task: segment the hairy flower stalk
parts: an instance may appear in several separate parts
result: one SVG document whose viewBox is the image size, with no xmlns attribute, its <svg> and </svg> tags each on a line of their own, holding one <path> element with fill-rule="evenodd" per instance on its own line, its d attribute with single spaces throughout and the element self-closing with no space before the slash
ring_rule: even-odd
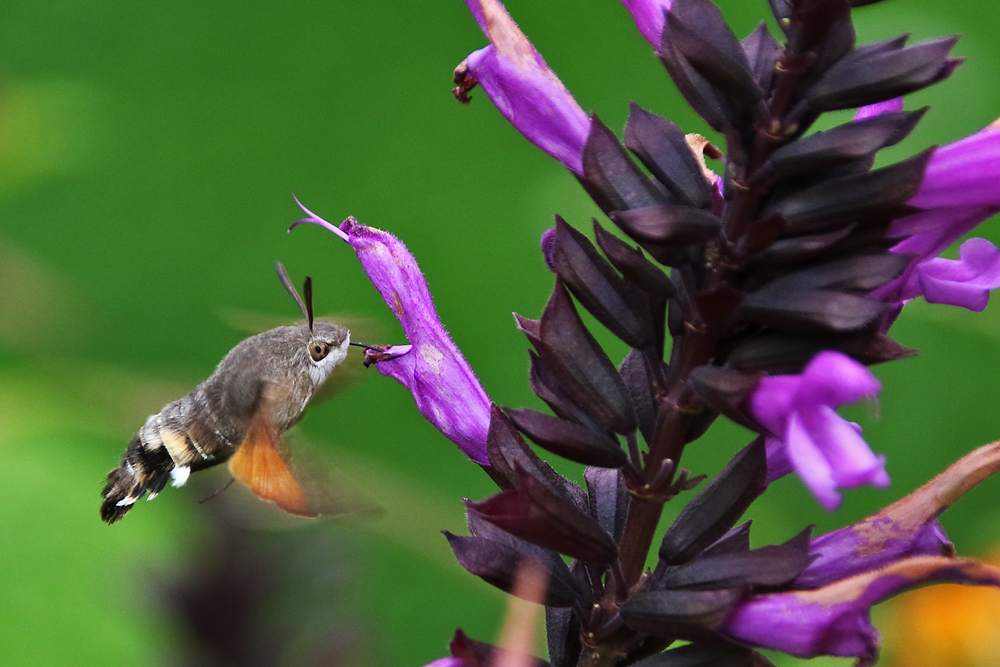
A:
<svg viewBox="0 0 1000 667">
<path fill-rule="evenodd" d="M 416 264 L 395 237 L 348 220 L 338 229 L 309 214 L 353 246 L 367 272 L 400 319 L 413 350 L 379 367 L 412 390 L 422 413 L 489 472 L 501 491 L 480 501 L 467 501 L 469 536 L 445 533 L 458 560 L 469 572 L 515 596 L 517 575 L 528 564 L 544 570 L 549 662 L 553 667 L 632 665 L 770 665 L 752 646 L 769 647 L 799 656 L 849 655 L 868 665 L 877 658 L 878 638 L 867 617 L 872 605 L 907 588 L 940 580 L 1000 587 L 997 570 L 956 556 L 936 518 L 958 496 L 999 468 L 995 447 L 974 453 L 921 490 L 863 522 L 813 539 L 808 529 L 783 543 L 750 549 L 749 523 L 737 525 L 744 512 L 775 480 L 794 470 L 826 509 L 836 509 L 843 487 L 889 484 L 884 462 L 834 409 L 877 393 L 881 385 L 865 367 L 914 354 L 886 334 L 906 302 L 922 293 L 928 301 L 981 309 L 1000 280 L 1000 251 L 981 238 L 966 243 L 954 261 L 936 255 L 1000 208 L 995 182 L 1000 168 L 1000 134 L 993 126 L 961 141 L 874 169 L 877 151 L 905 140 L 925 111 L 904 111 L 903 97 L 947 78 L 961 62 L 949 56 L 955 37 L 908 44 L 906 37 L 856 46 L 851 13 L 868 0 L 771 0 L 780 34 L 776 40 L 764 24 L 739 41 L 710 0 L 622 1 L 687 102 L 724 141 L 722 177 L 709 173 L 684 130 L 634 103 L 621 140 L 594 116 L 588 117 L 496 0 L 466 1 L 491 44 L 469 56 L 455 72 L 461 102 L 477 84 L 521 134 L 566 166 L 628 242 L 596 221 L 587 233 L 560 218 L 541 240 L 544 260 L 555 276 L 554 290 L 538 319 L 516 318 L 529 343 L 529 382 L 550 411 L 493 407 L 438 321 Z M 749 429 L 748 440 L 720 473 L 693 476 L 681 463 L 684 452 L 721 415 Z M 446 665 L 494 665 L 495 649 L 458 634 Z M 583 322 L 581 308 L 631 349 L 622 361 L 612 360 Z M 583 487 L 550 468 L 529 444 L 585 466 Z M 854 120 L 819 133 L 809 129 L 826 112 L 855 109 Z M 677 500 L 684 507 L 654 546 L 666 502 Z M 655 545 L 655 566 L 646 568 Z"/>
</svg>

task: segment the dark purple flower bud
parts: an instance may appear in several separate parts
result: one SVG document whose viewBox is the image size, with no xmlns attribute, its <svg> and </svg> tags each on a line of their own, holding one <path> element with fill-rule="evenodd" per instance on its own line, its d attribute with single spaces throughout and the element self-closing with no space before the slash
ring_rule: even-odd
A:
<svg viewBox="0 0 1000 667">
<path fill-rule="evenodd" d="M 376 365 L 380 373 L 397 380 L 411 392 L 422 415 L 473 460 L 487 465 L 486 443 L 490 420 L 490 400 L 471 368 L 438 319 L 426 281 L 414 258 L 401 241 L 389 233 L 360 224 L 352 217 L 347 218 L 339 228 L 317 216 L 299 203 L 309 217 L 296 222 L 293 227 L 306 221 L 327 228 L 352 246 L 369 277 L 399 321 L 411 347 L 408 353 L 395 346 L 389 350 L 401 352 L 402 356 L 381 360 Z"/>
<path fill-rule="evenodd" d="M 891 41 L 859 47 L 839 60 L 808 88 L 806 97 L 816 111 L 826 111 L 874 105 L 921 89 L 947 78 L 963 61 L 948 56 L 958 37 L 923 41 L 904 48 L 902 42 Z"/>
<path fill-rule="evenodd" d="M 527 590 L 517 585 L 525 567 L 530 566 L 545 574 L 545 589 L 542 598 L 546 606 L 559 607 L 571 607 L 580 595 L 576 580 L 565 563 L 558 554 L 519 539 L 477 518 L 476 514 L 469 514 L 469 523 L 472 535 L 468 537 L 455 536 L 448 531 L 444 533 L 459 563 L 468 571 L 501 590 L 516 596 L 531 593 L 526 599 L 534 602 L 541 591 Z"/>
<path fill-rule="evenodd" d="M 672 0 L 621 0 L 623 4 L 632 15 L 639 31 L 642 35 L 653 47 L 657 54 L 661 53 L 662 34 L 665 21 L 664 13 L 672 6 Z"/>
<path fill-rule="evenodd" d="M 611 536 L 588 514 L 566 497 L 549 489 L 544 483 L 521 470 L 516 470 L 515 488 L 500 493 L 478 502 L 465 501 L 470 513 L 521 539 L 568 556 L 595 563 L 609 563 L 617 556 L 618 548 Z"/>
<path fill-rule="evenodd" d="M 767 464 L 759 442 L 755 441 L 738 453 L 718 476 L 703 489 L 685 507 L 664 535 L 659 551 L 659 556 L 664 563 L 671 565 L 686 562 L 726 535 L 735 523 L 763 490 Z"/>
<path fill-rule="evenodd" d="M 794 469 L 825 508 L 831 510 L 839 506 L 841 499 L 837 487 L 852 487 L 867 483 L 885 487 L 890 481 L 884 469 L 884 457 L 875 457 L 860 433 L 860 427 L 843 419 L 834 411 L 836 407 L 875 395 L 881 388 L 880 383 L 863 365 L 838 352 L 821 352 L 808 364 L 801 375 L 779 375 L 762 378 L 749 401 L 749 408 L 754 417 L 774 435 L 768 439 L 768 469 L 783 470 Z M 769 480 L 776 478 L 769 474 Z"/>
<path fill-rule="evenodd" d="M 492 44 L 471 54 L 455 69 L 456 97 L 463 102 L 468 102 L 467 93 L 477 84 L 481 85 L 498 110 L 530 141 L 578 175 L 583 175 L 582 153 L 590 128 L 590 119 L 497 0 L 466 0 L 471 12 Z"/>
</svg>

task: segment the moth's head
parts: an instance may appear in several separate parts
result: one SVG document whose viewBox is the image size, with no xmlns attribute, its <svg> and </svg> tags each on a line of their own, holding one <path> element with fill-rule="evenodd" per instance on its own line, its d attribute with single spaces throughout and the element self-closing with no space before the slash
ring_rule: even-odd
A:
<svg viewBox="0 0 1000 667">
<path fill-rule="evenodd" d="M 338 325 L 326 322 L 314 322 L 306 346 L 310 364 L 309 369 L 310 375 L 316 384 L 322 384 L 333 369 L 345 359 L 350 341 L 350 332 L 345 328 Z"/>
<path fill-rule="evenodd" d="M 350 333 L 346 328 L 327 322 L 314 322 L 311 278 L 306 276 L 304 284 L 304 300 L 298 293 L 292 284 L 282 264 L 278 262 L 276 266 L 279 277 L 286 289 L 296 302 L 307 319 L 307 325 L 302 329 L 306 336 L 305 352 L 310 377 L 317 386 L 325 382 L 331 371 L 346 358 L 348 347 L 350 343 Z"/>
</svg>

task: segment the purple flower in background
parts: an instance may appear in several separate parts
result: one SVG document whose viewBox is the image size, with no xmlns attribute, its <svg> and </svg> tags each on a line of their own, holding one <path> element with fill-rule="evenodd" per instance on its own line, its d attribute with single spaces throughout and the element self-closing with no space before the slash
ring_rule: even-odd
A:
<svg viewBox="0 0 1000 667">
<path fill-rule="evenodd" d="M 656 53 L 661 53 L 661 37 L 665 21 L 664 12 L 671 8 L 672 0 L 621 0 L 625 7 L 632 15 L 639 31 L 642 35 L 653 47 Z"/>
<path fill-rule="evenodd" d="M 801 657 L 832 655 L 858 658 L 862 665 L 872 664 L 877 656 L 879 636 L 870 621 L 870 607 L 904 590 L 935 581 L 967 584 L 1000 586 L 1000 571 L 989 566 L 954 557 L 954 550 L 936 519 L 944 510 L 1000 467 L 1000 445 L 988 445 L 973 451 L 918 490 L 863 521 L 811 540 L 808 552 L 817 558 L 797 577 L 790 590 L 754 595 L 741 602 L 726 620 L 722 632 L 742 642 L 783 651 Z"/>
<path fill-rule="evenodd" d="M 839 506 L 841 499 L 837 487 L 852 487 L 867 483 L 882 486 L 888 485 L 889 479 L 884 469 L 884 459 L 874 455 L 862 437 L 858 426 L 843 419 L 835 411 L 835 407 L 876 395 L 882 386 L 862 364 L 838 352 L 823 352 L 815 356 L 800 375 L 777 375 L 762 378 L 749 399 L 751 414 L 773 434 L 767 440 L 769 482 L 794 470 L 826 509 L 832 510 Z"/>
<path fill-rule="evenodd" d="M 401 324 L 411 346 L 396 346 L 383 352 L 389 357 L 376 363 L 379 372 L 398 381 L 410 390 L 422 415 L 473 460 L 487 465 L 486 440 L 490 417 L 490 400 L 467 362 L 438 319 L 426 281 L 414 258 L 401 241 L 389 233 L 359 223 L 351 216 L 338 227 L 315 215 L 299 202 L 300 207 L 310 216 L 294 223 L 292 227 L 307 222 L 323 226 L 351 245 L 369 277 Z"/>
<path fill-rule="evenodd" d="M 582 175 L 582 153 L 591 125 L 590 119 L 520 30 L 497 0 L 466 0 L 480 27 L 489 39 L 490 45 L 471 54 L 455 69 L 456 97 L 463 102 L 468 102 L 468 92 L 477 84 L 481 85 L 497 109 L 529 140 L 578 175 Z"/>
</svg>

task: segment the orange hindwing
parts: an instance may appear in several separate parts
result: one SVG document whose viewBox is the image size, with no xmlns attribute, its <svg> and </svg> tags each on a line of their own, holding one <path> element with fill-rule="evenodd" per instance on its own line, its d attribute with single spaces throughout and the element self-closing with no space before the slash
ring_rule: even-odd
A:
<svg viewBox="0 0 1000 667">
<path fill-rule="evenodd" d="M 268 423 L 263 410 L 258 410 L 241 445 L 229 460 L 228 467 L 234 478 L 249 488 L 255 495 L 263 500 L 276 503 L 280 508 L 293 515 L 313 518 L 318 516 L 318 512 L 307 501 L 301 487 L 291 473 L 285 461 L 278 451 L 280 436 L 272 425 Z"/>
</svg>

